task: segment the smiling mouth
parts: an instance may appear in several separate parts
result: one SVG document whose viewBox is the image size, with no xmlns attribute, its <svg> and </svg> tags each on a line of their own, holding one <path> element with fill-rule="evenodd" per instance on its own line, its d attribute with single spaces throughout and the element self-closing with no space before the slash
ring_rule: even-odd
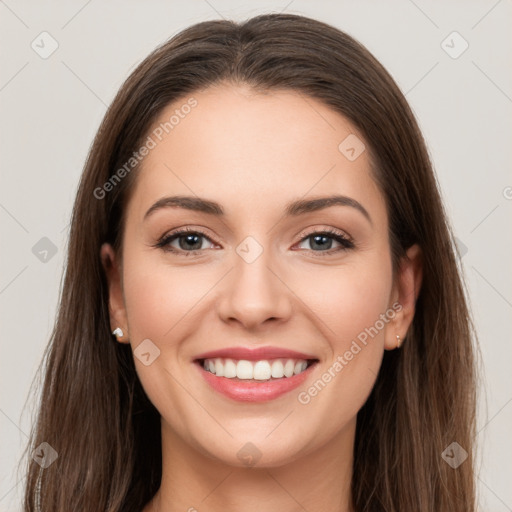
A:
<svg viewBox="0 0 512 512">
<path fill-rule="evenodd" d="M 317 363 L 319 359 L 300 359 L 286 358 L 264 359 L 256 361 L 252 361 L 241 359 L 240 360 L 228 358 L 207 358 L 194 361 L 206 371 L 218 377 L 223 377 L 235 381 L 265 382 L 279 380 L 288 379 L 294 376 L 299 375 Z"/>
</svg>

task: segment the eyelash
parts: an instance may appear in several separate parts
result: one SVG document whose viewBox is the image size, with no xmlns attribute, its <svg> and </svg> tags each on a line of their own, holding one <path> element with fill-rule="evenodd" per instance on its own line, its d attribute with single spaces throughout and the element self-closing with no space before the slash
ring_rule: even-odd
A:
<svg viewBox="0 0 512 512">
<path fill-rule="evenodd" d="M 324 230 L 311 232 L 306 234 L 303 233 L 299 243 L 304 241 L 313 236 L 324 235 L 340 243 L 340 247 L 326 251 L 317 251 L 309 250 L 307 251 L 315 253 L 315 256 L 325 257 L 341 251 L 355 248 L 355 245 L 352 240 L 345 235 L 338 231 L 329 228 Z M 204 232 L 196 229 L 187 228 L 183 228 L 166 235 L 164 235 L 153 247 L 159 248 L 166 252 L 170 252 L 187 257 L 194 256 L 198 256 L 202 249 L 186 251 L 173 248 L 169 245 L 170 243 L 184 234 L 194 234 L 199 235 L 213 242 Z"/>
</svg>

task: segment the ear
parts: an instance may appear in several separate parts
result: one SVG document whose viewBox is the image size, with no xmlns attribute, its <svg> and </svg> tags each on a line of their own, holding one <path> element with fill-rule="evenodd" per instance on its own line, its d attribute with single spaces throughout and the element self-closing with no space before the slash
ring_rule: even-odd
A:
<svg viewBox="0 0 512 512">
<path fill-rule="evenodd" d="M 398 335 L 402 344 L 414 317 L 416 301 L 421 287 L 423 272 L 422 252 L 419 246 L 415 244 L 408 249 L 405 256 L 401 260 L 391 295 L 392 299 L 390 307 L 397 313 L 386 329 L 385 342 L 385 349 L 389 351 L 398 347 Z"/>
<path fill-rule="evenodd" d="M 110 244 L 105 243 L 101 246 L 100 255 L 101 261 L 106 275 L 109 291 L 109 312 L 110 316 L 111 332 L 120 327 L 124 335 L 117 336 L 117 341 L 121 343 L 129 343 L 128 329 L 126 312 L 123 295 L 122 283 L 121 279 L 122 273 L 122 269 L 114 250 Z"/>
</svg>

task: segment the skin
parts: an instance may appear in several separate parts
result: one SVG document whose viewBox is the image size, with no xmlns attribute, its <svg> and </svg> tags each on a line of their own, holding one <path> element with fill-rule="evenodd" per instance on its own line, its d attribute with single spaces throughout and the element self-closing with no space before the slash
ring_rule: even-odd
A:
<svg viewBox="0 0 512 512">
<path fill-rule="evenodd" d="M 363 138 L 349 121 L 318 101 L 295 92 L 256 93 L 247 87 L 221 84 L 192 95 L 199 103 L 145 158 L 127 211 L 122 261 L 109 244 L 102 245 L 101 256 L 109 282 L 111 326 L 123 328 L 124 336 L 118 340 L 135 348 L 147 338 L 159 348 L 161 354 L 147 367 L 135 356 L 135 367 L 146 393 L 161 415 L 163 470 L 161 489 L 143 511 L 294 511 L 349 511 L 356 415 L 368 397 L 378 373 L 384 351 L 397 348 L 397 334 L 403 339 L 414 315 L 414 305 L 421 282 L 421 258 L 418 246 L 411 247 L 393 279 L 385 199 L 371 176 L 367 150 L 351 162 L 337 148 L 350 133 Z M 193 361 L 200 352 L 242 345 L 283 347 L 314 354 L 320 361 L 304 385 L 274 400 L 255 404 L 231 400 L 213 390 L 201 377 Z M 364 329 L 371 327 L 397 300 L 403 307 L 308 404 L 300 404 L 297 396 L 323 375 Z M 287 218 L 283 210 L 288 201 L 332 195 L 334 191 L 358 201 L 368 211 L 372 222 L 352 206 L 336 206 Z M 185 256 L 154 247 L 159 238 L 184 225 L 205 232 L 199 256 Z M 225 211 L 224 218 L 180 208 L 162 208 L 143 220 L 147 210 L 160 198 L 172 195 L 193 195 L 219 202 Z M 333 238 L 331 247 L 318 248 L 310 235 L 329 228 L 340 231 L 354 241 L 355 247 L 334 252 L 341 245 Z M 235 250 L 248 235 L 258 241 L 264 251 L 253 263 L 247 263 Z M 262 456 L 254 467 L 247 467 L 236 455 L 250 441 Z M 168 106 L 154 125 L 166 121 L 183 100 Z M 179 238 L 170 243 L 179 252 Z"/>
</svg>

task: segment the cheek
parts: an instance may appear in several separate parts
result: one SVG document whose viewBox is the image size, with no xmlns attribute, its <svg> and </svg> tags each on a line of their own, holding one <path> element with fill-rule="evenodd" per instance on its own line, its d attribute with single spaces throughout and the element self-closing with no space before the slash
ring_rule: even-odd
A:
<svg viewBox="0 0 512 512">
<path fill-rule="evenodd" d="M 367 258 L 363 261 L 337 268 L 323 268 L 300 273 L 303 277 L 295 277 L 295 284 L 294 290 L 314 313 L 323 325 L 322 331 L 329 342 L 333 352 L 345 351 L 351 340 L 375 324 L 388 307 L 392 286 L 391 265 L 390 261 L 383 258 Z"/>
<path fill-rule="evenodd" d="M 298 399 L 315 418 L 323 418 L 327 415 L 336 420 L 332 423 L 332 428 L 346 423 L 355 416 L 366 400 L 375 382 L 381 364 L 384 351 L 384 335 L 387 328 L 391 328 L 394 311 L 388 309 L 392 285 L 391 261 L 387 258 L 365 258 L 364 264 L 343 267 L 325 274 L 317 273 L 315 281 L 315 293 L 310 293 L 307 302 L 320 320 L 318 324 L 324 334 L 324 343 L 329 345 L 323 352 L 329 354 L 324 364 L 318 368 L 316 379 L 310 387 L 301 389 Z"/>
<path fill-rule="evenodd" d="M 145 338 L 155 339 L 162 343 L 165 338 L 167 345 L 172 344 L 173 334 L 183 329 L 188 323 L 191 315 L 203 296 L 214 282 L 213 277 L 209 277 L 190 266 L 182 268 L 174 267 L 160 263 L 156 264 L 149 258 L 132 258 L 130 263 L 125 269 L 125 279 L 124 288 L 130 335 L 135 340 L 141 340 Z"/>
<path fill-rule="evenodd" d="M 315 378 L 310 385 L 299 390 L 298 401 L 310 417 L 318 419 L 318 429 L 323 418 L 329 417 L 329 422 L 323 425 L 323 433 L 326 438 L 335 433 L 340 425 L 346 424 L 353 419 L 368 397 L 378 374 L 384 350 L 384 336 L 386 329 L 390 328 L 394 312 L 388 305 L 392 286 L 391 262 L 382 258 L 375 258 L 370 265 L 369 260 L 365 260 L 364 268 L 356 266 L 343 268 L 331 274 L 328 279 L 316 281 L 322 293 L 311 294 L 309 299 L 315 303 L 308 303 L 329 329 L 324 329 L 326 340 L 329 344 L 330 357 L 318 370 Z"/>
<path fill-rule="evenodd" d="M 126 263 L 123 270 L 123 286 L 126 305 L 130 342 L 135 353 L 134 361 L 139 378 L 147 394 L 158 410 L 174 415 L 174 406 L 186 401 L 187 396 L 173 378 L 177 378 L 182 384 L 193 387 L 196 383 L 188 381 L 192 378 L 187 370 L 192 363 L 189 345 L 187 341 L 198 337 L 198 331 L 204 326 L 204 332 L 211 333 L 211 323 L 215 318 L 212 314 L 211 293 L 226 270 L 193 264 L 180 266 L 166 262 L 166 258 L 135 250 L 127 252 Z M 136 357 L 138 345 L 147 338 L 159 349 L 159 356 L 147 367 Z"/>
<path fill-rule="evenodd" d="M 149 399 L 161 414 L 178 429 L 187 432 L 183 412 L 189 396 L 183 392 L 183 386 L 190 388 L 191 384 L 185 382 L 181 373 L 191 361 L 184 361 L 180 349 L 180 341 L 193 335 L 198 325 L 201 308 L 201 299 L 214 284 L 214 276 L 207 277 L 194 270 L 192 266 L 185 268 L 172 267 L 161 262 L 157 263 L 146 255 L 135 253 L 126 258 L 127 263 L 124 269 L 124 290 L 129 332 L 137 375 Z M 140 343 L 148 339 L 157 347 L 159 354 L 150 365 L 145 365 L 137 356 L 137 348 Z"/>
</svg>

